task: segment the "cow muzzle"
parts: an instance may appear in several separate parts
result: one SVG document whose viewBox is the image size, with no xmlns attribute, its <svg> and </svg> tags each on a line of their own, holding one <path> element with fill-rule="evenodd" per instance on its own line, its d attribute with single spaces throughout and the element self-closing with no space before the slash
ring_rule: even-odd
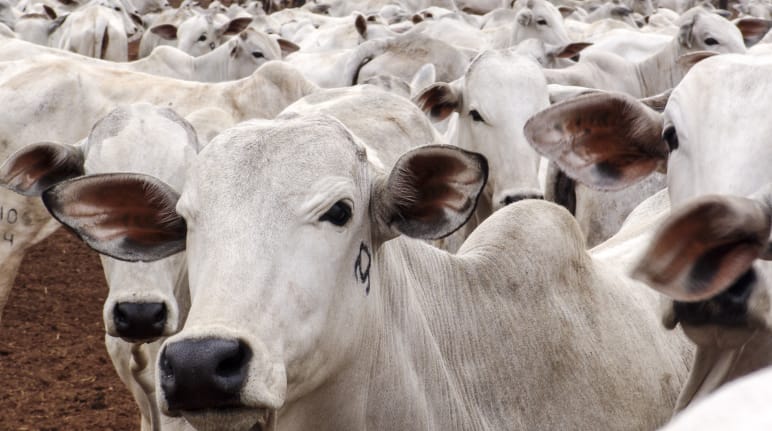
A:
<svg viewBox="0 0 772 431">
<path fill-rule="evenodd" d="M 110 334 L 121 338 L 129 342 L 151 342 L 157 339 L 163 335 L 166 326 L 167 314 L 167 309 L 164 303 L 148 302 L 137 303 L 125 302 L 116 303 L 112 313 L 113 319 L 113 327 L 115 334 Z"/>
</svg>

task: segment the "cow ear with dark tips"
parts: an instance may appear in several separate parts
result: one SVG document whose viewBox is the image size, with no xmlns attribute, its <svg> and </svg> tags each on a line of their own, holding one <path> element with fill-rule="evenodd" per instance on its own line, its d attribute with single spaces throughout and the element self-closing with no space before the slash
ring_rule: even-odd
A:
<svg viewBox="0 0 772 431">
<path fill-rule="evenodd" d="M 60 183 L 44 192 L 42 196 L 44 203 L 51 215 L 73 232 L 90 247 L 100 253 L 123 261 L 154 261 L 185 250 L 186 224 L 183 218 L 176 213 L 175 209 L 179 196 L 171 187 L 154 177 L 141 174 L 101 174 L 81 177 Z"/>
<path fill-rule="evenodd" d="M 158 25 L 151 28 L 150 31 L 160 37 L 166 40 L 177 40 L 177 27 L 171 24 L 161 24 L 163 25 Z"/>
<path fill-rule="evenodd" d="M 748 271 L 755 260 L 763 256 L 769 245 L 770 223 L 769 209 L 755 200 L 741 197 L 713 195 L 702 197 L 671 214 L 654 237 L 651 243 L 633 272 L 633 277 L 646 283 L 653 288 L 678 301 L 702 301 L 713 297 L 724 291 Z"/>
<path fill-rule="evenodd" d="M 44 11 L 49 18 L 53 20 L 57 18 L 58 15 L 57 14 L 55 10 L 49 6 L 44 4 L 43 7 Z"/>
<path fill-rule="evenodd" d="M 366 38 L 367 32 L 367 21 L 365 17 L 361 14 L 357 13 L 355 17 L 355 27 L 358 33 L 361 37 Z"/>
<path fill-rule="evenodd" d="M 745 17 L 736 21 L 735 24 L 740 31 L 743 37 L 745 45 L 748 47 L 752 46 L 761 40 L 768 32 L 772 26 L 772 21 L 754 17 Z"/>
<path fill-rule="evenodd" d="M 442 121 L 458 109 L 461 104 L 461 98 L 459 92 L 450 84 L 442 82 L 437 82 L 425 88 L 416 95 L 413 100 L 424 113 L 428 113 L 433 121 Z"/>
<path fill-rule="evenodd" d="M 0 186 L 8 188 L 17 193 L 27 196 L 39 196 L 48 188 L 62 181 L 84 175 L 84 156 L 80 149 L 72 146 L 46 142 L 27 146 L 13 153 L 0 167 Z"/>
<path fill-rule="evenodd" d="M 222 34 L 227 35 L 237 35 L 248 27 L 252 23 L 253 18 L 249 17 L 238 17 L 240 18 L 235 18 L 230 21 L 227 26 L 222 27 Z"/>
<path fill-rule="evenodd" d="M 536 114 L 527 121 L 524 128 L 525 137 L 538 152 L 556 163 L 566 174 L 590 187 L 601 190 L 619 190 L 638 182 L 660 168 L 661 164 L 667 161 L 669 149 L 661 137 L 663 121 L 661 115 L 630 96 L 617 93 L 592 93 L 558 103 Z"/>
<path fill-rule="evenodd" d="M 290 54 L 296 52 L 300 50 L 300 46 L 286 39 L 282 38 L 278 38 L 277 41 L 278 44 L 282 53 L 282 57 L 285 57 Z"/>
<path fill-rule="evenodd" d="M 434 145 L 416 148 L 404 154 L 396 163 L 388 177 L 377 185 L 373 196 L 375 215 L 383 238 L 387 239 L 402 234 L 415 238 L 426 239 L 439 239 L 452 233 L 466 223 L 473 212 L 487 180 L 488 172 L 487 160 L 480 154 L 469 152 L 453 146 Z"/>
</svg>

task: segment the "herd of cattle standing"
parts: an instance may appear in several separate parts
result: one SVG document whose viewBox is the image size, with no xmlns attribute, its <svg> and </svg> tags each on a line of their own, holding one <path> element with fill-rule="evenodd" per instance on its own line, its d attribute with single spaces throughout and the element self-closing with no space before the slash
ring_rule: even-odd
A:
<svg viewBox="0 0 772 431">
<path fill-rule="evenodd" d="M 772 122 L 763 119 L 772 97 L 772 2 L 768 0 L 724 0 L 719 4 L 680 0 L 329 0 L 293 3 L 198 4 L 187 0 L 177 7 L 155 0 L 0 0 L 0 312 L 26 250 L 63 225 L 100 254 L 110 292 L 103 308 L 106 345 L 117 372 L 139 406 L 142 430 L 713 430 L 772 430 L 772 342 Z M 129 46 L 137 47 L 139 59 L 129 62 Z"/>
</svg>

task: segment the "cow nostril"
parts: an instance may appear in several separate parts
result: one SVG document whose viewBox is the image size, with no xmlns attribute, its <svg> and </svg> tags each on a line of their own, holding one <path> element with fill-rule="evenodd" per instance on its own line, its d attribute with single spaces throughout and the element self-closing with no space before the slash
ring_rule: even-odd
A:
<svg viewBox="0 0 772 431">
<path fill-rule="evenodd" d="M 217 366 L 215 372 L 219 377 L 230 377 L 240 373 L 249 357 L 248 351 L 246 345 L 240 341 L 237 349 L 231 356 L 223 358 Z"/>
</svg>

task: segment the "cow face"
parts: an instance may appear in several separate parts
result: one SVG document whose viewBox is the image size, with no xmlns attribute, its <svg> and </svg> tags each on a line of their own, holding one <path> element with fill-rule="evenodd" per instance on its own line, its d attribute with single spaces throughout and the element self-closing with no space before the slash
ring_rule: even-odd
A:
<svg viewBox="0 0 772 431">
<path fill-rule="evenodd" d="M 459 114 L 456 132 L 451 138 L 451 143 L 465 149 L 484 154 L 491 165 L 491 174 L 485 195 L 494 210 L 521 199 L 543 197 L 537 179 L 540 157 L 528 143 L 523 134 L 523 126 L 528 117 L 549 105 L 547 86 L 539 67 L 534 61 L 512 53 L 487 51 L 474 60 L 463 78 L 449 84 L 439 83 L 432 85 L 417 95 L 416 100 L 420 107 L 436 120 L 442 120 L 455 111 Z"/>
<path fill-rule="evenodd" d="M 95 124 L 87 139 L 77 146 L 43 143 L 28 146 L 14 153 L 0 168 L 0 184 L 26 196 L 40 196 L 44 190 L 63 181 L 83 175 L 114 171 L 152 172 L 161 175 L 178 189 L 182 187 L 185 166 L 197 149 L 195 134 L 190 125 L 171 110 L 146 104 L 139 104 L 116 109 Z M 150 342 L 160 337 L 173 334 L 181 327 L 187 307 L 187 279 L 183 255 L 176 255 L 155 262 L 143 263 L 132 263 L 120 261 L 107 256 L 101 258 L 109 290 L 104 306 L 103 317 L 107 334 L 131 342 Z M 73 215 L 70 211 L 81 211 L 83 207 L 64 206 L 52 214 L 58 219 L 71 220 L 84 214 Z M 105 203 L 120 196 L 101 196 Z"/>
<path fill-rule="evenodd" d="M 90 197 L 109 190 L 137 204 L 99 207 L 99 223 L 81 227 L 105 252 L 127 259 L 156 259 L 187 247 L 192 306 L 184 329 L 164 344 L 159 360 L 158 391 L 161 408 L 171 415 L 182 415 L 198 429 L 264 429 L 272 425 L 273 411 L 315 390 L 339 370 L 356 359 L 366 328 L 378 319 L 378 302 L 388 285 L 379 284 L 379 245 L 401 233 L 420 238 L 435 238 L 451 233 L 470 216 L 487 174 L 484 158 L 446 145 L 419 148 L 402 156 L 389 174 L 369 162 L 366 148 L 335 119 L 318 116 L 281 121 L 254 121 L 224 131 L 203 150 L 191 169 L 179 200 L 170 188 L 152 177 L 121 174 L 83 178 L 55 187 L 45 194 L 48 205 L 55 208 L 75 195 L 96 204 Z"/>
<path fill-rule="evenodd" d="M 657 169 L 666 169 L 671 203 L 676 210 L 662 230 L 657 233 L 635 272 L 636 276 L 680 303 L 672 303 L 665 318 L 669 326 L 684 322 L 690 336 L 696 343 L 715 342 L 714 327 L 730 328 L 733 340 L 747 339 L 748 331 L 769 327 L 770 317 L 769 282 L 772 270 L 769 263 L 761 260 L 770 258 L 769 241 L 770 191 L 764 188 L 772 182 L 772 173 L 767 166 L 772 154 L 768 144 L 769 128 L 751 112 L 763 112 L 770 91 L 751 85 L 769 70 L 768 61 L 738 56 L 718 56 L 697 64 L 673 92 L 662 116 L 629 96 L 609 94 L 587 95 L 555 105 L 530 119 L 525 128 L 526 136 L 539 151 L 556 161 L 565 172 L 588 185 L 603 189 L 619 189 L 635 182 Z M 718 76 L 734 76 L 733 82 L 720 86 L 711 85 Z M 695 198 L 717 193 L 721 195 L 695 202 Z M 720 346 L 729 348 L 732 343 L 723 340 Z"/>
<path fill-rule="evenodd" d="M 511 44 L 513 46 L 524 40 L 532 38 L 538 39 L 546 43 L 554 45 L 562 45 L 572 42 L 564 26 L 563 17 L 557 7 L 553 5 L 545 0 L 521 0 L 515 5 L 521 7 L 516 16 Z"/>
</svg>

